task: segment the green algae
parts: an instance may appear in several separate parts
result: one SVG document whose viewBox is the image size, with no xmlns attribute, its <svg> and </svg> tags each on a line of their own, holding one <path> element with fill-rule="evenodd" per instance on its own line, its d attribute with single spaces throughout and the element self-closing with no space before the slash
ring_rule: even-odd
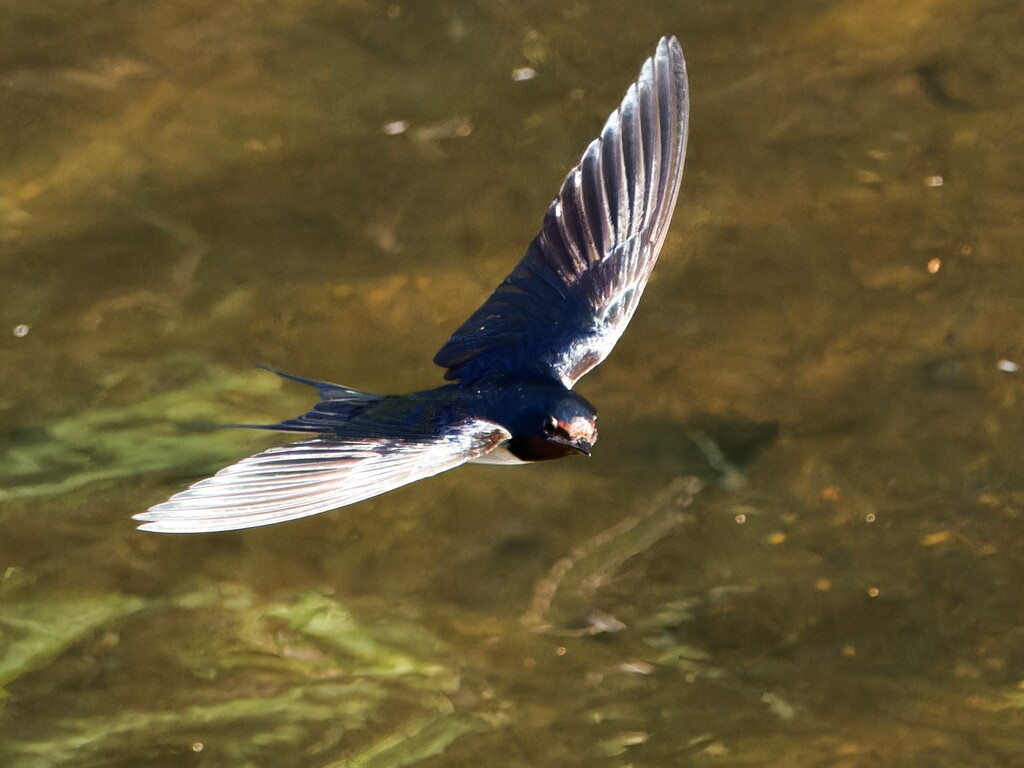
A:
<svg viewBox="0 0 1024 768">
<path fill-rule="evenodd" d="M 12 730 L 0 747 L 0 754 L 12 768 L 101 765 L 114 758 L 143 760 L 195 751 L 239 765 L 260 765 L 280 749 L 310 749 L 318 764 L 326 766 L 356 765 L 377 768 L 409 766 L 439 754 L 461 737 L 506 726 L 509 716 L 499 707 L 456 708 L 450 697 L 461 688 L 456 661 L 445 644 L 418 625 L 392 620 L 386 626 L 368 626 L 353 611 L 326 596 L 308 593 L 291 602 L 264 603 L 240 586 L 205 584 L 170 600 L 70 598 L 61 603 L 6 605 L 0 613 L 5 642 L 0 660 L 0 679 L 10 682 L 29 672 L 42 671 L 61 652 L 82 644 L 101 626 L 118 633 L 126 616 L 141 613 L 141 620 L 184 635 L 160 650 L 162 657 L 193 677 L 193 691 L 170 692 L 152 707 L 126 706 L 114 713 L 92 714 L 76 710 Z M 213 615 L 223 631 L 199 639 L 189 637 L 188 627 L 199 627 Z M 259 693 L 254 695 L 251 684 L 235 685 L 245 679 L 258 682 Z M 123 636 L 118 643 L 131 646 L 131 640 Z"/>
<path fill-rule="evenodd" d="M 80 411 L 50 422 L 26 438 L 8 440 L 0 448 L 0 462 L 5 468 L 5 477 L 0 489 L 0 502 L 65 494 L 99 482 L 172 472 L 191 474 L 209 469 L 253 450 L 260 444 L 249 430 L 215 428 L 222 424 L 271 422 L 277 419 L 271 415 L 271 403 L 280 390 L 279 381 L 269 373 L 253 370 L 234 371 L 204 362 L 200 357 L 184 354 L 164 362 L 161 369 L 184 379 L 166 391 L 152 393 L 138 401 Z M 159 378 L 161 371 L 148 372 L 147 378 Z"/>
<path fill-rule="evenodd" d="M 53 597 L 37 602 L 0 602 L 0 689 L 25 674 L 41 667 L 65 650 L 101 628 L 140 610 L 147 604 L 142 598 L 112 594 L 71 597 L 59 599 Z"/>
</svg>

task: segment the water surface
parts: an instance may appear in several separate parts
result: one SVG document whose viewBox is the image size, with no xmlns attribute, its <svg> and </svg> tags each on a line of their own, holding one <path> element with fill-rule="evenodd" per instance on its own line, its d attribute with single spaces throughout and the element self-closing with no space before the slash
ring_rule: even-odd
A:
<svg viewBox="0 0 1024 768">
<path fill-rule="evenodd" d="M 0 755 L 9 766 L 671 765 L 1014 766 L 1024 752 L 1024 378 L 1024 99 L 1024 11 L 997 0 L 572 3 L 193 2 L 100 3 L 10 3 L 0 26 L 0 679 Z M 677 217 L 638 315 L 612 357 L 578 386 L 601 410 L 602 435 L 593 458 L 527 468 L 469 467 L 338 512 L 280 527 L 198 538 L 138 534 L 128 518 L 208 472 L 269 444 L 273 435 L 208 429 L 209 422 L 272 421 L 302 410 L 310 393 L 250 367 L 252 362 L 389 393 L 435 385 L 432 355 L 521 255 L 557 187 L 663 33 L 677 34 L 687 54 L 693 96 L 690 149 Z"/>
</svg>

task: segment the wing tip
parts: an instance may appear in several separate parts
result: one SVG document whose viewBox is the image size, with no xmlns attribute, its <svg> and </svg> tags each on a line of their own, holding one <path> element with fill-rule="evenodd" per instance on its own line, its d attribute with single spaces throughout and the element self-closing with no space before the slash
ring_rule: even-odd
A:
<svg viewBox="0 0 1024 768">
<path fill-rule="evenodd" d="M 658 50 L 668 50 L 682 58 L 682 48 L 677 36 L 671 34 L 669 35 L 663 35 L 660 39 L 658 45 Z"/>
<path fill-rule="evenodd" d="M 654 55 L 649 61 L 652 62 L 656 73 L 660 71 L 659 64 L 664 63 L 667 67 L 669 75 L 665 81 L 658 83 L 656 87 L 660 90 L 673 90 L 677 98 L 681 121 L 686 124 L 688 117 L 689 106 L 688 99 L 689 91 L 686 62 L 682 47 L 677 37 L 673 36 L 664 36 L 660 39 Z"/>
<path fill-rule="evenodd" d="M 184 529 L 164 523 L 152 521 L 142 523 L 137 526 L 137 530 L 148 533 L 175 534 L 196 532 L 196 528 Z M 141 516 L 133 516 L 133 520 L 142 520 Z"/>
<path fill-rule="evenodd" d="M 661 37 L 656 48 L 655 58 L 667 58 L 677 62 L 685 68 L 685 59 L 682 47 L 678 39 L 674 34 Z"/>
<path fill-rule="evenodd" d="M 672 85 L 678 94 L 680 101 L 680 106 L 684 119 L 688 110 L 688 85 L 687 68 L 684 53 L 678 39 L 674 35 L 661 38 L 653 58 L 656 64 L 661 61 L 665 61 L 669 65 L 672 76 L 666 86 Z"/>
<path fill-rule="evenodd" d="M 205 520 L 167 520 L 146 522 L 137 526 L 137 530 L 148 533 L 167 534 L 178 534 L 217 533 L 241 530 L 272 525 L 275 521 L 270 521 L 263 523 L 251 523 L 244 525 L 211 524 Z M 134 516 L 133 519 L 138 520 L 141 516 Z"/>
<path fill-rule="evenodd" d="M 216 525 L 213 519 L 206 517 L 182 516 L 182 507 L 173 501 L 181 494 L 177 494 L 168 501 L 155 505 L 144 512 L 132 515 L 131 520 L 138 522 L 137 530 L 150 533 L 171 534 L 217 532 L 238 529 L 239 525 L 232 525 L 231 518 L 221 518 Z"/>
</svg>

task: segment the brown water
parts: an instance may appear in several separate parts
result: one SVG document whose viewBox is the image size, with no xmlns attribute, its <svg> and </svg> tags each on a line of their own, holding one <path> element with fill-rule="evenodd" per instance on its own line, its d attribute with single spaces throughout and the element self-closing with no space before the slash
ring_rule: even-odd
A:
<svg viewBox="0 0 1024 768">
<path fill-rule="evenodd" d="M 1024 764 L 1024 375 L 1024 220 L 1024 10 L 997 0 L 496 3 L 232 2 L 96 3 L 9 2 L 0 21 L 0 678 L 0 765 L 35 766 L 1012 766 Z M 384 393 L 432 386 L 440 377 L 429 358 L 519 257 L 559 184 L 663 33 L 678 34 L 687 55 L 693 95 L 690 152 L 677 217 L 638 315 L 613 356 L 578 387 L 601 410 L 602 437 L 593 458 L 526 468 L 469 467 L 333 514 L 268 529 L 198 538 L 138 534 L 128 516 L 275 438 L 202 424 L 286 418 L 307 406 L 309 393 L 248 366 L 255 361 Z M 686 476 L 705 484 L 688 507 Z"/>
</svg>

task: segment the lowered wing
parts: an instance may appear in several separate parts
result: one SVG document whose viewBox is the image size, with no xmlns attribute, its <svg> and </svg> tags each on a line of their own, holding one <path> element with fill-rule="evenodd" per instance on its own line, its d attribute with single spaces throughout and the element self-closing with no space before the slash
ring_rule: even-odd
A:
<svg viewBox="0 0 1024 768">
<path fill-rule="evenodd" d="M 678 41 L 673 37 L 660 40 L 655 55 L 644 63 L 637 81 L 629 88 L 619 108 L 609 116 L 600 137 L 589 145 L 580 163 L 567 176 L 549 208 L 540 231 L 517 266 L 489 298 L 450 338 L 433 360 L 447 369 L 446 378 L 469 383 L 485 378 L 522 377 L 557 381 L 569 388 L 608 355 L 632 317 L 664 241 L 677 198 L 685 154 L 689 106 L 685 62 Z"/>
<path fill-rule="evenodd" d="M 239 461 L 135 517 L 142 530 L 170 533 L 193 533 L 243 529 L 287 521 L 345 506 L 453 468 L 488 453 L 511 436 L 504 428 L 483 419 L 468 419 L 455 423 L 436 435 L 398 436 L 390 427 L 377 436 L 314 439 L 277 447 Z"/>
</svg>

